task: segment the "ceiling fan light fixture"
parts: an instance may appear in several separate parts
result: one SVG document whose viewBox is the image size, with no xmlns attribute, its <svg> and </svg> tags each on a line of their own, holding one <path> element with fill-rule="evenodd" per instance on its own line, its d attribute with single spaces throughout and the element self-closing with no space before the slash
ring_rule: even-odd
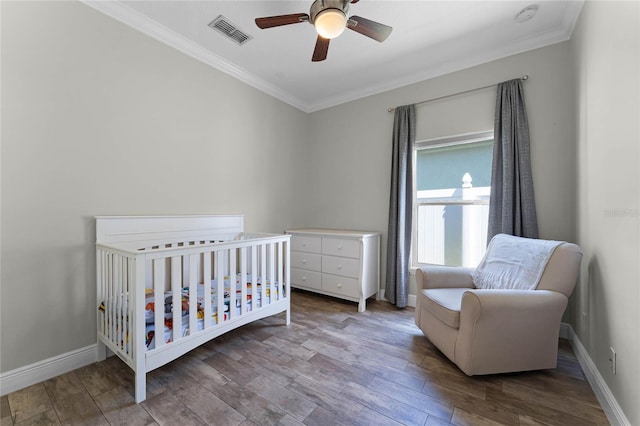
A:
<svg viewBox="0 0 640 426">
<path fill-rule="evenodd" d="M 313 23 L 318 34 L 322 37 L 328 39 L 332 39 L 340 35 L 346 27 L 347 19 L 345 14 L 342 10 L 330 8 L 320 12 L 315 18 Z"/>
</svg>

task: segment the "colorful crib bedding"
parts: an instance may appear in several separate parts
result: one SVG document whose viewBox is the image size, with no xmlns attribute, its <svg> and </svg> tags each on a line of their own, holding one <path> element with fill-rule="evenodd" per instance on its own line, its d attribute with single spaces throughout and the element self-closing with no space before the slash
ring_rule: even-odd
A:
<svg viewBox="0 0 640 426">
<path fill-rule="evenodd" d="M 148 350 L 154 349 L 157 335 L 155 328 L 155 297 L 153 289 L 146 289 L 145 312 L 146 325 L 145 338 L 145 343 Z M 165 344 L 173 341 L 173 311 L 174 307 L 172 290 L 164 292 L 164 328 L 163 332 Z M 183 287 L 180 305 L 182 314 L 180 319 L 181 337 L 189 336 L 189 300 L 190 292 L 188 287 Z M 262 306 L 262 279 L 258 276 L 256 284 L 257 289 L 255 299 L 253 295 L 253 286 L 252 277 L 249 273 L 246 278 L 247 286 L 247 294 L 246 313 L 252 309 L 252 300 L 256 301 L 256 308 Z M 204 329 L 204 315 L 205 288 L 204 284 L 197 284 L 197 332 Z M 217 280 L 213 279 L 211 283 L 211 324 L 218 324 L 218 315 Z M 239 316 L 241 312 L 241 293 L 241 275 L 237 274 L 235 282 L 235 299 L 233 304 L 234 316 Z M 228 319 L 231 306 L 230 278 L 226 276 L 225 281 L 223 322 Z M 270 283 L 267 279 L 265 292 L 266 296 L 266 304 L 270 304 L 271 288 Z M 129 341 L 128 337 L 121 339 L 121 345 L 128 347 Z M 276 298 L 279 291 L 277 283 L 275 283 Z M 105 304 L 100 305 L 100 310 L 104 312 Z"/>
</svg>

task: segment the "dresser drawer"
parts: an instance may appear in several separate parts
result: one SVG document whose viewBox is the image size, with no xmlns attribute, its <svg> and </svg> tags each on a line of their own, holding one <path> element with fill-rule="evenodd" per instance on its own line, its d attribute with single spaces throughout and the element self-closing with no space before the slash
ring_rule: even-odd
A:
<svg viewBox="0 0 640 426">
<path fill-rule="evenodd" d="M 302 269 L 295 268 L 291 268 L 291 284 L 294 288 L 297 286 L 307 288 L 316 289 L 320 290 L 322 287 L 322 276 L 320 272 L 316 272 Z"/>
<path fill-rule="evenodd" d="M 360 297 L 360 282 L 356 279 L 324 274 L 326 275 L 322 275 L 322 290 L 327 292 L 350 297 Z"/>
<path fill-rule="evenodd" d="M 297 252 L 293 251 L 290 253 L 291 259 L 291 267 L 305 269 L 313 271 L 321 271 L 321 262 L 322 256 L 318 254 L 303 252 Z"/>
<path fill-rule="evenodd" d="M 330 256 L 322 256 L 322 272 L 330 274 L 354 278 L 359 278 L 360 260 L 358 259 Z"/>
<path fill-rule="evenodd" d="M 343 256 L 357 258 L 360 256 L 360 241 L 351 239 L 330 238 L 322 238 L 322 253 L 335 256 Z"/>
<path fill-rule="evenodd" d="M 322 238 L 320 237 L 300 235 L 294 235 L 291 239 L 291 251 L 299 251 L 315 253 L 321 253 L 321 246 Z"/>
</svg>

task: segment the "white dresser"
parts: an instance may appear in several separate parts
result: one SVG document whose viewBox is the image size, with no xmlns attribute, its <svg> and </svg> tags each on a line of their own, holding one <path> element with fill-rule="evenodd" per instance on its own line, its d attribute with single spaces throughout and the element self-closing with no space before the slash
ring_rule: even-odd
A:
<svg viewBox="0 0 640 426">
<path fill-rule="evenodd" d="M 380 234 L 371 232 L 319 229 L 292 229 L 286 231 L 291 236 L 291 286 L 348 300 L 358 302 L 358 311 L 363 312 L 366 308 L 366 299 L 376 294 L 379 289 L 379 282 Z"/>
</svg>

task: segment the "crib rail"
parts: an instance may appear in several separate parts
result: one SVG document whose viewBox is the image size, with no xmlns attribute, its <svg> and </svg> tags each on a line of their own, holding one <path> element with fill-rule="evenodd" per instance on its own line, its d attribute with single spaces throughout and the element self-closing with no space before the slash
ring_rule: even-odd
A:
<svg viewBox="0 0 640 426">
<path fill-rule="evenodd" d="M 136 373 L 140 370 L 150 371 L 170 361 L 216 336 L 241 325 L 286 310 L 288 325 L 290 304 L 289 253 L 289 235 L 241 234 L 230 241 L 201 240 L 173 241 L 148 247 L 137 247 L 133 245 L 96 244 L 97 280 L 97 327 L 99 341 L 125 361 Z"/>
</svg>

